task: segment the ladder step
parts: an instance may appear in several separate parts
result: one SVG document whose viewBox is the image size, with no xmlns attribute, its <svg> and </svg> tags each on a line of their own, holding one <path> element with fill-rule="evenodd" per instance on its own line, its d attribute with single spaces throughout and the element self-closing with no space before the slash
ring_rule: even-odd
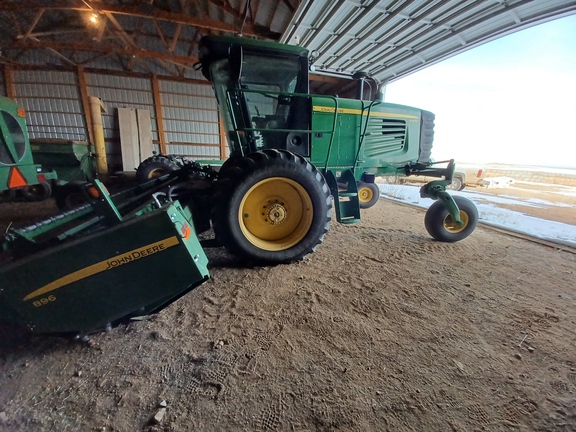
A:
<svg viewBox="0 0 576 432">
<path fill-rule="evenodd" d="M 339 222 L 343 224 L 353 224 L 357 223 L 361 221 L 361 219 L 356 218 L 352 216 L 353 217 L 349 217 L 341 218 L 341 220 Z"/>
<path fill-rule="evenodd" d="M 359 202 L 355 178 L 351 170 L 346 170 L 340 178 L 342 184 L 338 184 L 335 175 L 331 170 L 326 173 L 326 179 L 329 185 L 332 194 L 334 198 L 334 205 L 336 212 L 337 221 L 344 224 L 352 224 L 360 221 L 360 211 Z M 340 198 L 346 198 L 341 200 Z"/>
</svg>

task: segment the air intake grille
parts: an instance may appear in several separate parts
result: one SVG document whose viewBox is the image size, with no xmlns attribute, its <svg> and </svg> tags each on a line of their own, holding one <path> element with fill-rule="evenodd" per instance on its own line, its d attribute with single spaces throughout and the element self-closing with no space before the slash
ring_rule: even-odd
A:
<svg viewBox="0 0 576 432">
<path fill-rule="evenodd" d="M 379 118 L 371 117 L 368 121 L 367 129 L 364 144 L 364 154 L 368 157 L 373 157 L 381 154 L 403 150 L 406 138 L 406 122 L 403 120 L 384 118 Z"/>
</svg>

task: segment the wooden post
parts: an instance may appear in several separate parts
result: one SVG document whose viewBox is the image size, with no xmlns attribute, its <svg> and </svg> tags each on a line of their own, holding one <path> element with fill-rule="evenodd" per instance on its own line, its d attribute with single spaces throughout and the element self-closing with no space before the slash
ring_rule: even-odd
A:
<svg viewBox="0 0 576 432">
<path fill-rule="evenodd" d="M 153 98 L 159 137 L 160 145 L 160 153 L 167 154 L 166 144 L 166 140 L 164 128 L 162 108 L 161 98 L 159 84 L 158 80 L 156 75 L 154 74 L 152 78 Z"/>
<path fill-rule="evenodd" d="M 89 142 L 93 144 L 94 140 L 92 124 L 92 120 L 90 104 L 86 76 L 83 66 L 79 65 L 77 68 L 79 87 L 83 109 L 86 126 L 87 134 Z"/>
<path fill-rule="evenodd" d="M 13 100 L 16 101 L 16 91 L 12 66 L 8 65 L 6 65 L 4 70 L 5 72 L 5 79 L 6 91 L 7 97 L 8 97 Z"/>
<path fill-rule="evenodd" d="M 218 112 L 218 116 L 219 122 L 218 120 L 219 128 L 220 152 L 220 159 L 222 160 L 226 159 L 227 138 L 226 133 L 221 115 Z"/>
</svg>

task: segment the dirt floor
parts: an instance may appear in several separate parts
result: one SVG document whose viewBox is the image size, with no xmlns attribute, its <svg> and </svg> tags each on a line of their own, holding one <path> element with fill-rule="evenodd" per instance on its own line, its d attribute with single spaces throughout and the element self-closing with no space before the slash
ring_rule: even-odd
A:
<svg viewBox="0 0 576 432">
<path fill-rule="evenodd" d="M 138 321 L 94 337 L 86 344 L 53 337 L 34 336 L 12 326 L 0 326 L 0 431 L 334 431 L 576 431 L 576 253 L 546 246 L 481 227 L 468 239 L 451 245 L 431 240 L 423 226 L 424 211 L 382 199 L 374 208 L 365 211 L 361 224 L 352 226 L 333 224 L 324 244 L 302 263 L 245 269 L 221 249 L 208 250 L 213 278 L 148 321 Z M 166 401 L 165 416 L 156 425 L 153 419 Z"/>
</svg>

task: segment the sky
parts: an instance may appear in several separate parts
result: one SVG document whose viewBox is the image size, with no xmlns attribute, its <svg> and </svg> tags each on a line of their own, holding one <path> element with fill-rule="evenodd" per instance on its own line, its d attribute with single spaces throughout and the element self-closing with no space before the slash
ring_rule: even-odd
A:
<svg viewBox="0 0 576 432">
<path fill-rule="evenodd" d="M 476 163 L 501 163 L 572 168 L 576 169 L 576 14 L 523 30 L 475 48 L 392 83 L 386 88 L 386 101 L 414 106 L 434 112 L 436 116 L 435 139 L 432 157 L 436 160 L 455 158 L 457 162 Z"/>
</svg>

